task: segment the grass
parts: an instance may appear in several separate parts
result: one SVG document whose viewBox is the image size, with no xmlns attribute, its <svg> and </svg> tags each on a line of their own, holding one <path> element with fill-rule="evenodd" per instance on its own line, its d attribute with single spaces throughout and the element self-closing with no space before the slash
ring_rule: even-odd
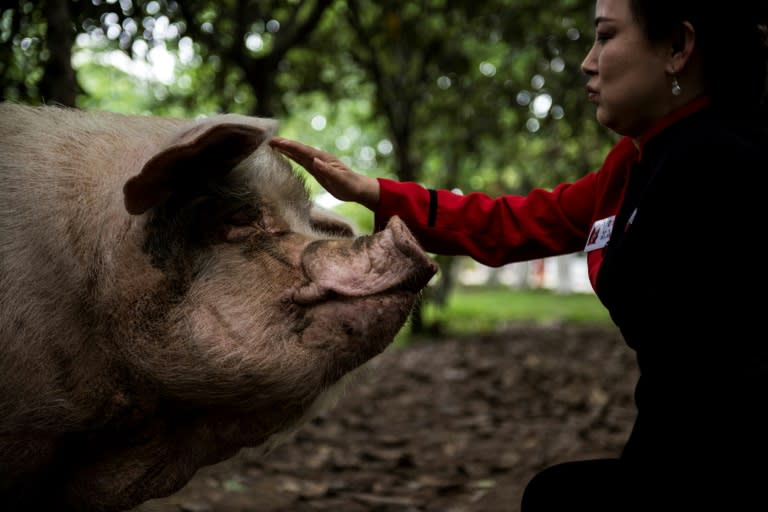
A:
<svg viewBox="0 0 768 512">
<path fill-rule="evenodd" d="M 507 325 L 517 323 L 544 323 L 563 322 L 609 324 L 611 320 L 607 311 L 593 293 L 582 293 L 561 294 L 545 289 L 525 290 L 502 287 L 460 287 L 453 291 L 443 309 L 427 302 L 423 307 L 423 318 L 426 325 L 440 324 L 439 331 L 445 335 L 496 332 L 502 330 Z M 407 343 L 410 337 L 410 325 L 406 325 L 396 340 L 399 344 Z"/>
</svg>

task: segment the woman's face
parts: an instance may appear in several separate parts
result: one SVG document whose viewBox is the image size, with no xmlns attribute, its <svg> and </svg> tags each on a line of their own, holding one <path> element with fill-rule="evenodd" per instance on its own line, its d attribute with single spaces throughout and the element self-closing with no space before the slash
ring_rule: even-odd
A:
<svg viewBox="0 0 768 512">
<path fill-rule="evenodd" d="M 595 15 L 596 38 L 593 46 L 582 64 L 582 70 L 590 77 L 587 85 L 589 101 L 597 105 L 596 115 L 598 122 L 622 135 L 637 137 L 670 111 L 671 94 L 670 79 L 665 70 L 670 51 L 659 45 L 654 45 L 647 38 L 638 21 L 633 18 L 629 0 L 597 0 Z"/>
</svg>

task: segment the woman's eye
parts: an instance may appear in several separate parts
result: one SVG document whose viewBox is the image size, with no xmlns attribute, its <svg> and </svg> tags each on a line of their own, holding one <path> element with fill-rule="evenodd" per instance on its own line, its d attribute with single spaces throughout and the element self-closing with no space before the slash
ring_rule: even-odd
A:
<svg viewBox="0 0 768 512">
<path fill-rule="evenodd" d="M 612 38 L 612 34 L 605 32 L 597 32 L 596 35 L 596 40 L 602 42 L 606 41 Z"/>
</svg>

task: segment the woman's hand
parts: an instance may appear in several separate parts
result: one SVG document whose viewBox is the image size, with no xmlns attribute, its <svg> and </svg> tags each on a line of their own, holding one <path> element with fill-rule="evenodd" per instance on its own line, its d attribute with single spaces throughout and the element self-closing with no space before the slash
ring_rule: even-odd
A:
<svg viewBox="0 0 768 512">
<path fill-rule="evenodd" d="M 380 187 L 377 179 L 363 175 L 351 170 L 337 158 L 330 154 L 298 142 L 280 137 L 273 137 L 269 143 L 274 149 L 298 163 L 303 167 L 330 193 L 339 200 L 357 202 L 374 211 L 379 201 Z"/>
</svg>

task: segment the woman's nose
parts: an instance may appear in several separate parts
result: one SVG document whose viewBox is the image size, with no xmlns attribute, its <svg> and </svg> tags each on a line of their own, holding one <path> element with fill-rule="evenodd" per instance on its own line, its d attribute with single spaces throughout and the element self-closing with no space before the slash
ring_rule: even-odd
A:
<svg viewBox="0 0 768 512">
<path fill-rule="evenodd" d="M 595 54 L 595 46 L 593 45 L 588 53 L 585 57 L 581 64 L 581 68 L 582 72 L 590 76 L 597 75 L 597 60 Z"/>
</svg>

